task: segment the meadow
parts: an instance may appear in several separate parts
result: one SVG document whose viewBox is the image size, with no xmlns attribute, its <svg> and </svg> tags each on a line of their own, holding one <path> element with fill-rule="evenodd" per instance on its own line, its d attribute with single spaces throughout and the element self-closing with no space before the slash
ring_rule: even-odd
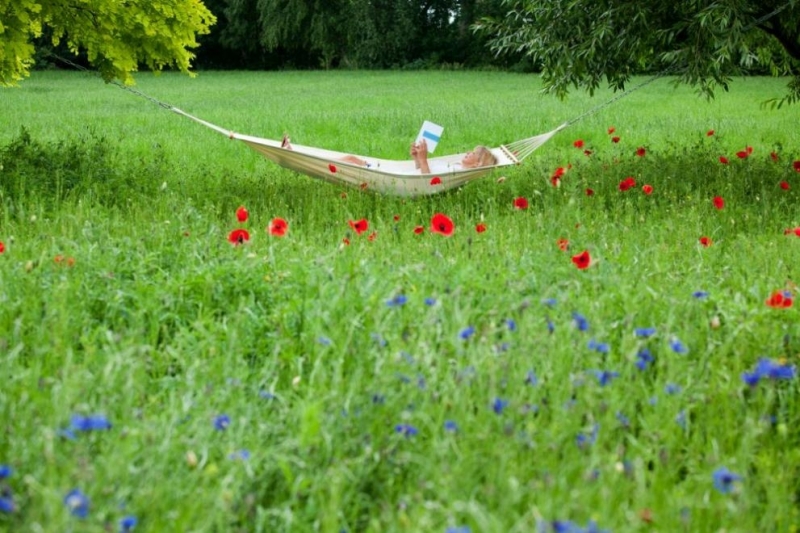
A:
<svg viewBox="0 0 800 533">
<path fill-rule="evenodd" d="M 453 192 L 405 200 L 325 183 L 276 167 L 246 147 L 88 74 L 37 71 L 18 88 L 0 91 L 0 531 L 361 532 L 796 531 L 800 522 L 800 407 L 795 367 L 800 356 L 800 314 L 795 283 L 800 279 L 800 108 L 765 109 L 763 101 L 783 95 L 784 79 L 740 78 L 711 102 L 662 78 L 566 128 L 518 167 L 503 169 Z M 138 74 L 136 90 L 234 131 L 355 153 L 402 160 L 423 119 L 445 125 L 441 151 L 462 153 L 476 144 L 498 145 L 547 131 L 615 96 L 574 93 L 565 102 L 543 94 L 538 76 L 489 72 L 202 72 L 196 77 Z M 437 212 L 455 224 L 449 237 L 429 230 Z M 267 230 L 277 217 L 289 226 L 280 238 Z M 246 244 L 228 242 L 236 228 L 250 231 Z M 369 229 L 361 234 L 350 224 L 362 219 Z"/>
</svg>

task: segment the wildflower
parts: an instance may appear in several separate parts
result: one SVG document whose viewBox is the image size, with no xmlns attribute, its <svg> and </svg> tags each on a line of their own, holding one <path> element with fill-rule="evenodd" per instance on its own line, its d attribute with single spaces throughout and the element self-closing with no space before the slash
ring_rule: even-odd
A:
<svg viewBox="0 0 800 533">
<path fill-rule="evenodd" d="M 471 528 L 467 526 L 451 526 L 446 529 L 445 533 L 471 533 Z"/>
<path fill-rule="evenodd" d="M 368 230 L 369 224 L 366 219 L 361 219 L 356 221 L 350 220 L 348 222 L 349 226 L 355 231 L 357 235 L 360 235 Z"/>
<path fill-rule="evenodd" d="M 619 136 L 615 136 L 611 138 L 612 143 L 616 143 L 615 144 L 620 142 L 620 138 Z"/>
<path fill-rule="evenodd" d="M 423 233 L 425 230 L 426 229 L 422 226 L 419 226 L 419 225 L 414 228 L 414 233 L 418 235 Z"/>
<path fill-rule="evenodd" d="M 529 203 L 527 199 L 523 197 L 517 197 L 514 201 L 514 208 L 519 210 L 523 210 L 528 209 L 529 205 Z"/>
<path fill-rule="evenodd" d="M 557 244 L 558 248 L 562 251 L 567 251 L 569 247 L 569 242 L 568 240 L 564 238 L 560 238 L 559 240 L 558 238 Z"/>
<path fill-rule="evenodd" d="M 770 153 L 770 157 L 773 162 L 777 162 L 779 158 L 777 152 L 773 151 Z"/>
<path fill-rule="evenodd" d="M 594 370 L 593 372 L 600 386 L 603 387 L 609 384 L 614 378 L 619 377 L 619 373 L 615 371 L 598 370 Z"/>
<path fill-rule="evenodd" d="M 588 187 L 585 191 L 586 196 L 593 196 L 595 193 L 593 189 L 589 188 Z"/>
<path fill-rule="evenodd" d="M 772 294 L 765 302 L 766 305 L 773 308 L 791 308 L 793 304 L 793 299 L 791 291 L 778 291 L 772 292 Z"/>
<path fill-rule="evenodd" d="M 723 198 L 719 196 L 715 196 L 712 201 L 715 208 L 721 211 L 724 207 L 725 203 Z"/>
<path fill-rule="evenodd" d="M 485 223 L 478 223 L 475 228 L 477 233 L 482 233 L 486 231 L 487 227 Z"/>
<path fill-rule="evenodd" d="M 400 434 L 407 438 L 410 438 L 418 435 L 418 429 L 412 425 L 403 423 L 404 424 L 399 424 L 395 426 L 395 432 Z"/>
<path fill-rule="evenodd" d="M 713 242 L 711 238 L 706 236 L 703 236 L 699 238 L 699 242 L 703 247 L 707 247 L 711 246 Z"/>
<path fill-rule="evenodd" d="M 576 437 L 576 443 L 580 448 L 584 448 L 595 443 L 596 441 L 599 430 L 599 424 L 595 423 L 592 428 L 591 432 L 587 433 L 585 432 L 579 433 Z"/>
<path fill-rule="evenodd" d="M 554 298 L 545 298 L 540 302 L 544 305 L 551 308 L 556 306 L 557 302 L 558 301 Z"/>
<path fill-rule="evenodd" d="M 431 297 L 427 297 L 429 298 L 425 298 L 424 302 L 426 306 L 434 306 L 436 303 L 436 299 Z"/>
<path fill-rule="evenodd" d="M 636 156 L 641 157 L 645 156 L 646 152 L 646 149 L 643 147 L 638 147 L 635 153 Z"/>
<path fill-rule="evenodd" d="M 708 297 L 709 293 L 706 291 L 699 290 L 692 293 L 692 297 L 696 299 L 704 299 Z"/>
<path fill-rule="evenodd" d="M 5 245 L 1 240 L 0 242 L 0 254 L 1 254 L 5 252 Z"/>
<path fill-rule="evenodd" d="M 330 172 L 335 174 L 338 170 L 337 167 L 333 164 L 332 163 L 328 165 L 328 168 Z"/>
<path fill-rule="evenodd" d="M 584 150 L 584 155 L 588 157 L 592 155 L 593 152 L 592 151 L 587 149 L 588 150 Z"/>
<path fill-rule="evenodd" d="M 110 429 L 112 426 L 106 417 L 98 414 L 99 415 L 88 415 L 90 416 L 74 415 L 71 418 L 70 429 L 81 432 Z"/>
<path fill-rule="evenodd" d="M 13 470 L 10 466 L 6 465 L 0 465 L 0 480 L 3 480 L 9 477 L 10 477 L 13 472 Z"/>
<path fill-rule="evenodd" d="M 601 353 L 605 354 L 609 353 L 610 349 L 609 345 L 606 343 L 602 343 L 598 342 L 592 339 L 587 343 L 587 347 L 591 350 Z"/>
<path fill-rule="evenodd" d="M 444 430 L 449 433 L 457 433 L 459 428 L 458 427 L 457 423 L 451 420 L 446 420 L 444 423 Z"/>
<path fill-rule="evenodd" d="M 576 148 L 583 148 L 584 144 L 584 141 L 580 139 L 573 141 L 573 146 Z"/>
<path fill-rule="evenodd" d="M 709 137 L 714 135 L 715 131 L 716 130 L 711 129 L 707 131 L 706 135 L 709 136 Z"/>
<path fill-rule="evenodd" d="M 621 411 L 618 411 L 615 416 L 622 426 L 626 428 L 630 426 L 630 421 L 628 417 L 624 415 Z"/>
<path fill-rule="evenodd" d="M 673 338 L 670 342 L 670 347 L 672 351 L 678 354 L 684 354 L 688 353 L 688 349 L 678 338 Z"/>
<path fill-rule="evenodd" d="M 651 195 L 653 191 L 653 187 L 651 185 L 647 184 L 645 184 L 644 186 L 643 184 L 642 190 L 645 195 Z"/>
<path fill-rule="evenodd" d="M 538 379 L 534 372 L 535 371 L 529 370 L 526 374 L 526 376 L 524 382 L 527 385 L 532 386 L 536 386 L 538 383 Z"/>
<path fill-rule="evenodd" d="M 790 184 L 786 181 L 781 181 L 779 185 L 781 189 L 785 190 L 789 190 L 790 188 Z"/>
<path fill-rule="evenodd" d="M 560 187 L 561 182 L 561 178 L 553 176 L 553 177 L 550 178 L 551 184 L 554 187 Z"/>
<path fill-rule="evenodd" d="M 64 498 L 64 504 L 69 508 L 72 515 L 81 518 L 88 516 L 90 503 L 88 497 L 78 489 L 73 489 Z"/>
<path fill-rule="evenodd" d="M 571 259 L 577 268 L 582 270 L 589 267 L 591 263 L 591 256 L 587 250 L 573 256 Z"/>
<path fill-rule="evenodd" d="M 250 459 L 251 454 L 248 449 L 243 449 L 232 453 L 227 457 L 231 460 L 238 460 L 245 461 Z"/>
<path fill-rule="evenodd" d="M 792 165 L 794 170 L 795 171 L 799 173 L 800 173 L 800 160 L 796 160 L 798 161 L 794 161 Z"/>
<path fill-rule="evenodd" d="M 655 327 L 648 327 L 644 328 L 637 328 L 633 331 L 636 337 L 647 338 L 655 335 L 657 331 Z"/>
<path fill-rule="evenodd" d="M 742 151 L 740 151 L 736 152 L 736 156 L 740 159 L 746 159 L 750 154 L 748 151 L 744 150 Z"/>
<path fill-rule="evenodd" d="M 516 322 L 512 319 L 507 319 L 506 318 L 505 323 L 509 331 L 516 331 L 517 327 Z"/>
<path fill-rule="evenodd" d="M 440 234 L 447 237 L 452 236 L 454 229 L 454 225 L 451 219 L 445 215 L 437 212 L 431 219 L 431 232 Z"/>
<path fill-rule="evenodd" d="M 492 403 L 492 410 L 497 414 L 501 414 L 508 405 L 509 402 L 500 398 L 495 398 Z"/>
<path fill-rule="evenodd" d="M 228 236 L 228 241 L 235 246 L 243 244 L 250 240 L 250 235 L 248 231 L 240 228 L 241 229 L 236 229 L 230 232 Z"/>
<path fill-rule="evenodd" d="M 679 393 L 682 389 L 680 386 L 674 383 L 669 383 L 665 386 L 665 390 L 666 394 L 670 395 L 674 395 Z"/>
<path fill-rule="evenodd" d="M 225 414 L 216 416 L 213 423 L 215 429 L 219 431 L 224 431 L 230 426 L 231 420 L 229 416 Z"/>
<path fill-rule="evenodd" d="M 466 340 L 473 336 L 475 332 L 475 327 L 473 326 L 469 326 L 465 328 L 459 333 L 459 337 L 464 340 Z"/>
<path fill-rule="evenodd" d="M 719 162 L 722 164 L 726 165 L 729 164 L 729 159 L 723 156 L 720 156 L 719 158 Z"/>
<path fill-rule="evenodd" d="M 576 312 L 572 312 L 573 323 L 579 331 L 587 331 L 589 328 L 589 324 L 587 319 L 582 315 Z"/>
<path fill-rule="evenodd" d="M 614 126 L 612 126 L 608 128 L 607 133 L 610 135 L 614 133 L 616 131 Z"/>
<path fill-rule="evenodd" d="M 133 531 L 138 522 L 136 517 L 132 515 L 124 516 L 120 521 L 120 530 L 119 528 L 120 533 L 128 533 Z"/>
<path fill-rule="evenodd" d="M 645 371 L 651 362 L 655 361 L 649 349 L 643 348 L 637 352 L 635 366 L 641 371 Z"/>
<path fill-rule="evenodd" d="M 761 358 L 757 363 L 753 373 L 743 373 L 742 378 L 745 383 L 751 387 L 757 385 L 761 379 L 784 380 L 794 379 L 796 375 L 796 367 L 781 361 L 774 361 L 768 358 Z"/>
<path fill-rule="evenodd" d="M 407 301 L 407 296 L 400 294 L 386 301 L 386 305 L 389 307 L 399 307 L 404 305 Z"/>
<path fill-rule="evenodd" d="M 280 237 L 284 237 L 288 229 L 288 224 L 286 220 L 282 218 L 276 217 L 271 222 L 268 228 L 269 233 L 273 236 Z"/>
<path fill-rule="evenodd" d="M 730 493 L 734 487 L 734 482 L 742 480 L 741 476 L 730 471 L 726 467 L 722 466 L 715 470 L 712 475 L 713 485 L 715 489 L 724 494 Z"/>
<path fill-rule="evenodd" d="M 434 176 L 430 181 L 430 185 L 434 186 L 436 185 L 440 185 L 442 182 L 441 178 L 438 176 Z"/>
<path fill-rule="evenodd" d="M 553 322 L 548 318 L 546 321 L 548 332 L 552 334 L 555 330 L 555 326 Z"/>
<path fill-rule="evenodd" d="M 237 219 L 240 223 L 243 223 L 247 221 L 249 214 L 247 210 L 244 206 L 240 206 L 236 211 L 236 215 Z"/>
<path fill-rule="evenodd" d="M 16 511 L 16 506 L 12 496 L 9 492 L 0 493 L 0 512 L 5 513 L 12 513 Z"/>
<path fill-rule="evenodd" d="M 685 410 L 681 410 L 675 417 L 675 421 L 681 428 L 685 430 L 687 427 L 687 419 Z"/>
<path fill-rule="evenodd" d="M 318 343 L 324 346 L 329 346 L 332 344 L 332 340 L 329 338 L 325 336 L 319 336 L 317 340 Z"/>
<path fill-rule="evenodd" d="M 624 192 L 630 189 L 636 185 L 635 179 L 632 177 L 626 177 L 625 179 L 620 182 L 618 187 L 620 191 Z"/>
<path fill-rule="evenodd" d="M 371 242 L 377 239 L 377 231 L 374 231 L 368 235 L 367 239 Z"/>
</svg>

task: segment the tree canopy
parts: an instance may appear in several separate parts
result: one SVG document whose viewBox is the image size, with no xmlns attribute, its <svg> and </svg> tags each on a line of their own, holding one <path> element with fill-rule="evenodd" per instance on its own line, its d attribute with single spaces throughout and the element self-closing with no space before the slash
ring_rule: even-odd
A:
<svg viewBox="0 0 800 533">
<path fill-rule="evenodd" d="M 187 73 L 194 55 L 191 49 L 197 47 L 197 35 L 207 33 L 216 19 L 200 0 L 0 0 L 0 85 L 14 85 L 26 76 L 32 66 L 35 51 L 34 40 L 46 35 L 54 45 L 64 42 L 72 53 L 84 52 L 90 64 L 97 68 L 106 80 L 118 79 L 128 83 L 132 74 L 142 64 L 153 70 L 171 66 Z"/>
<path fill-rule="evenodd" d="M 542 70 L 546 90 L 564 98 L 571 88 L 582 88 L 594 93 L 604 78 L 614 90 L 623 89 L 632 75 L 645 72 L 674 74 L 677 80 L 695 86 L 711 98 L 716 87 L 727 88 L 732 76 L 751 73 L 765 73 L 791 76 L 788 94 L 775 104 L 800 102 L 800 0 L 675 0 L 671 2 L 646 2 L 638 0 L 502 0 L 508 8 L 504 17 L 482 19 L 475 28 L 491 35 L 490 45 L 496 53 L 523 53 L 531 57 Z"/>
</svg>

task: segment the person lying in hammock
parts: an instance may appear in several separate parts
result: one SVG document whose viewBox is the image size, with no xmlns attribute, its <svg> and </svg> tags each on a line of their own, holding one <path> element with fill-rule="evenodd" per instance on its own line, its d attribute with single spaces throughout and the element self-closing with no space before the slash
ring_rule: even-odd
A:
<svg viewBox="0 0 800 533">
<path fill-rule="evenodd" d="M 487 147 L 480 145 L 475 147 L 473 151 L 467 153 L 457 165 L 464 169 L 468 169 L 492 166 L 496 165 L 498 161 Z M 410 155 L 414 159 L 416 166 L 422 174 L 428 174 L 432 173 L 428 160 L 428 150 L 427 143 L 424 139 L 419 143 L 412 143 L 410 150 Z M 365 167 L 371 167 L 370 163 L 363 159 L 353 155 L 345 155 L 337 160 L 344 162 Z M 284 135 L 280 148 L 291 150 L 293 149 L 289 137 Z M 433 172 L 444 172 L 453 168 L 434 168 Z"/>
</svg>

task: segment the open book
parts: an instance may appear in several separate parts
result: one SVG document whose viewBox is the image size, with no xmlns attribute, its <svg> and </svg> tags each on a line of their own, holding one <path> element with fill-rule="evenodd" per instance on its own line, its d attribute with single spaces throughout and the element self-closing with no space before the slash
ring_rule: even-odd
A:
<svg viewBox="0 0 800 533">
<path fill-rule="evenodd" d="M 443 127 L 429 121 L 424 121 L 419 133 L 414 143 L 420 143 L 423 139 L 427 142 L 428 152 L 433 153 L 440 139 L 443 132 Z"/>
</svg>

